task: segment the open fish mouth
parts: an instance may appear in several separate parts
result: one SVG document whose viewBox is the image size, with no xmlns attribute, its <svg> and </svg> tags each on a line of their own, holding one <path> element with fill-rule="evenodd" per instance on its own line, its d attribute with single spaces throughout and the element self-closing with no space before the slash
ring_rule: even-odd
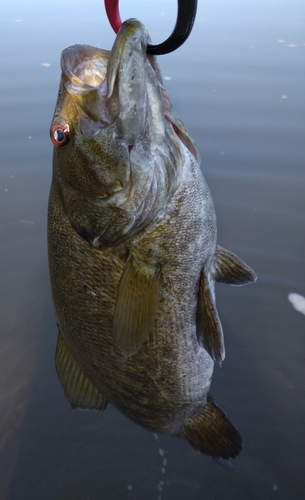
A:
<svg viewBox="0 0 305 500">
<path fill-rule="evenodd" d="M 139 21 L 130 20 L 123 25 L 116 39 L 111 52 L 84 45 L 75 45 L 63 51 L 61 61 L 63 85 L 72 98 L 83 111 L 84 115 L 81 119 L 81 130 L 87 138 L 94 137 L 106 126 L 116 123 L 116 134 L 118 138 L 126 141 L 132 145 L 135 142 L 141 140 L 148 120 L 149 110 L 149 101 L 153 100 L 154 112 L 149 118 L 160 128 L 162 105 L 162 99 L 155 72 L 146 55 L 146 48 L 148 41 L 148 35 L 144 27 Z M 158 107 L 158 116 L 155 115 Z"/>
<path fill-rule="evenodd" d="M 165 89 L 159 67 L 156 58 L 146 54 L 147 44 L 151 41 L 148 33 L 143 24 L 133 18 L 123 23 L 111 51 L 104 50 L 86 45 L 74 45 L 64 50 L 61 57 L 62 81 L 64 87 L 71 97 L 83 111 L 83 116 L 78 117 L 81 131 L 87 139 L 94 137 L 104 128 L 115 123 L 117 138 L 128 142 L 131 148 L 135 142 L 140 142 L 145 134 L 150 134 L 155 145 L 161 143 L 164 139 L 165 131 L 170 123 L 174 132 L 198 161 L 198 154 L 192 139 L 182 123 L 173 111 L 169 96 Z"/>
</svg>

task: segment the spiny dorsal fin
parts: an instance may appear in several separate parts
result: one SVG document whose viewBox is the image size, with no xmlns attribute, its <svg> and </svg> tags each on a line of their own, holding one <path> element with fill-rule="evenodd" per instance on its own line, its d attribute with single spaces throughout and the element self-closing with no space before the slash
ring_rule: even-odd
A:
<svg viewBox="0 0 305 500">
<path fill-rule="evenodd" d="M 220 366 L 225 357 L 225 351 L 223 331 L 217 310 L 214 294 L 214 283 L 205 273 L 205 269 L 203 269 L 200 278 L 197 311 L 197 336 L 199 344 L 207 351 L 213 360 L 217 362 Z"/>
<path fill-rule="evenodd" d="M 136 353 L 148 337 L 153 325 L 158 300 L 159 278 L 159 268 L 137 263 L 134 258 L 130 255 L 124 268 L 119 285 L 115 310 L 114 325 L 114 331 L 118 346 L 124 355 L 130 356 Z"/>
<path fill-rule="evenodd" d="M 194 448 L 204 454 L 217 459 L 228 459 L 237 457 L 243 448 L 243 441 L 241 435 L 233 425 L 227 418 L 224 412 L 213 402 L 212 398 L 208 395 L 206 406 L 194 416 L 182 423 L 182 429 L 185 437 Z"/>
<path fill-rule="evenodd" d="M 90 380 L 80 367 L 70 351 L 60 331 L 59 330 L 56 352 L 56 367 L 57 373 L 63 387 L 65 394 L 73 409 L 78 408 L 92 410 L 104 410 L 108 403 L 107 401 Z"/>
<path fill-rule="evenodd" d="M 214 277 L 217 282 L 223 282 L 231 285 L 240 286 L 251 283 L 256 281 L 257 277 L 255 272 L 246 264 L 238 257 L 233 253 L 225 249 L 218 245 L 214 262 Z"/>
</svg>

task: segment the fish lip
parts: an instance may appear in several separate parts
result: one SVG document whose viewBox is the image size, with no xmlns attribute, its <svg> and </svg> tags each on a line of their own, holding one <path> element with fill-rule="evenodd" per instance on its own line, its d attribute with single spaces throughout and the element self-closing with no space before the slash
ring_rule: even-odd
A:
<svg viewBox="0 0 305 500">
<path fill-rule="evenodd" d="M 108 98 L 112 95 L 114 86 L 118 72 L 120 68 L 122 59 L 127 55 L 134 57 L 135 48 L 139 53 L 137 45 L 140 45 L 142 54 L 143 64 L 147 57 L 146 52 L 147 45 L 150 40 L 149 35 L 144 25 L 136 19 L 132 18 L 123 23 L 118 33 L 110 53 L 109 56 L 107 68 L 107 80 L 108 84 L 107 97 Z"/>
<path fill-rule="evenodd" d="M 74 89 L 75 92 L 79 91 L 80 92 L 93 89 L 102 84 L 106 80 L 107 72 L 107 64 L 103 64 L 103 60 L 108 62 L 110 51 L 97 48 L 87 45 L 76 44 L 63 50 L 60 63 L 61 63 L 62 76 L 65 82 Z M 84 67 L 88 68 L 88 65 L 95 69 L 95 77 L 100 77 L 100 82 L 92 80 L 90 84 L 85 77 L 81 77 L 81 73 Z M 106 91 L 102 92 L 106 95 Z"/>
</svg>

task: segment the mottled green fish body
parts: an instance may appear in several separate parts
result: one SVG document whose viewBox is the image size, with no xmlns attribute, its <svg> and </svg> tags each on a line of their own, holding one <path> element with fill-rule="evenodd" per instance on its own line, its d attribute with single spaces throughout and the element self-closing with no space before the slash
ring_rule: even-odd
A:
<svg viewBox="0 0 305 500">
<path fill-rule="evenodd" d="M 53 297 L 59 333 L 56 357 L 57 371 L 67 397 L 73 408 L 103 410 L 109 402 L 135 422 L 152 431 L 186 438 L 195 449 L 216 458 L 235 458 L 242 448 L 242 437 L 208 395 L 215 360 L 221 365 L 224 358 L 223 334 L 215 303 L 214 288 L 215 280 L 240 286 L 255 280 L 255 273 L 232 253 L 218 246 L 216 240 L 216 219 L 211 195 L 201 172 L 196 148 L 185 127 L 174 113 L 155 58 L 145 54 L 149 36 L 140 21 L 130 20 L 123 24 L 111 52 L 79 44 L 64 50 L 61 61 L 62 73 L 58 99 L 51 127 L 51 137 L 54 143 L 53 176 L 49 204 L 48 227 L 49 264 Z"/>
</svg>

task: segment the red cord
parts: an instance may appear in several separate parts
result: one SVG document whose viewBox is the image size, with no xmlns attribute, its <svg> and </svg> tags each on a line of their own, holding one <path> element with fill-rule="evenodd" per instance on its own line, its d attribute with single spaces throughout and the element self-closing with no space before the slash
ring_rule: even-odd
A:
<svg viewBox="0 0 305 500">
<path fill-rule="evenodd" d="M 119 8 L 118 3 L 119 5 L 119 0 L 104 0 L 106 12 L 110 24 L 115 32 L 116 33 L 118 32 L 122 24 L 122 23 L 119 12 Z"/>
</svg>

